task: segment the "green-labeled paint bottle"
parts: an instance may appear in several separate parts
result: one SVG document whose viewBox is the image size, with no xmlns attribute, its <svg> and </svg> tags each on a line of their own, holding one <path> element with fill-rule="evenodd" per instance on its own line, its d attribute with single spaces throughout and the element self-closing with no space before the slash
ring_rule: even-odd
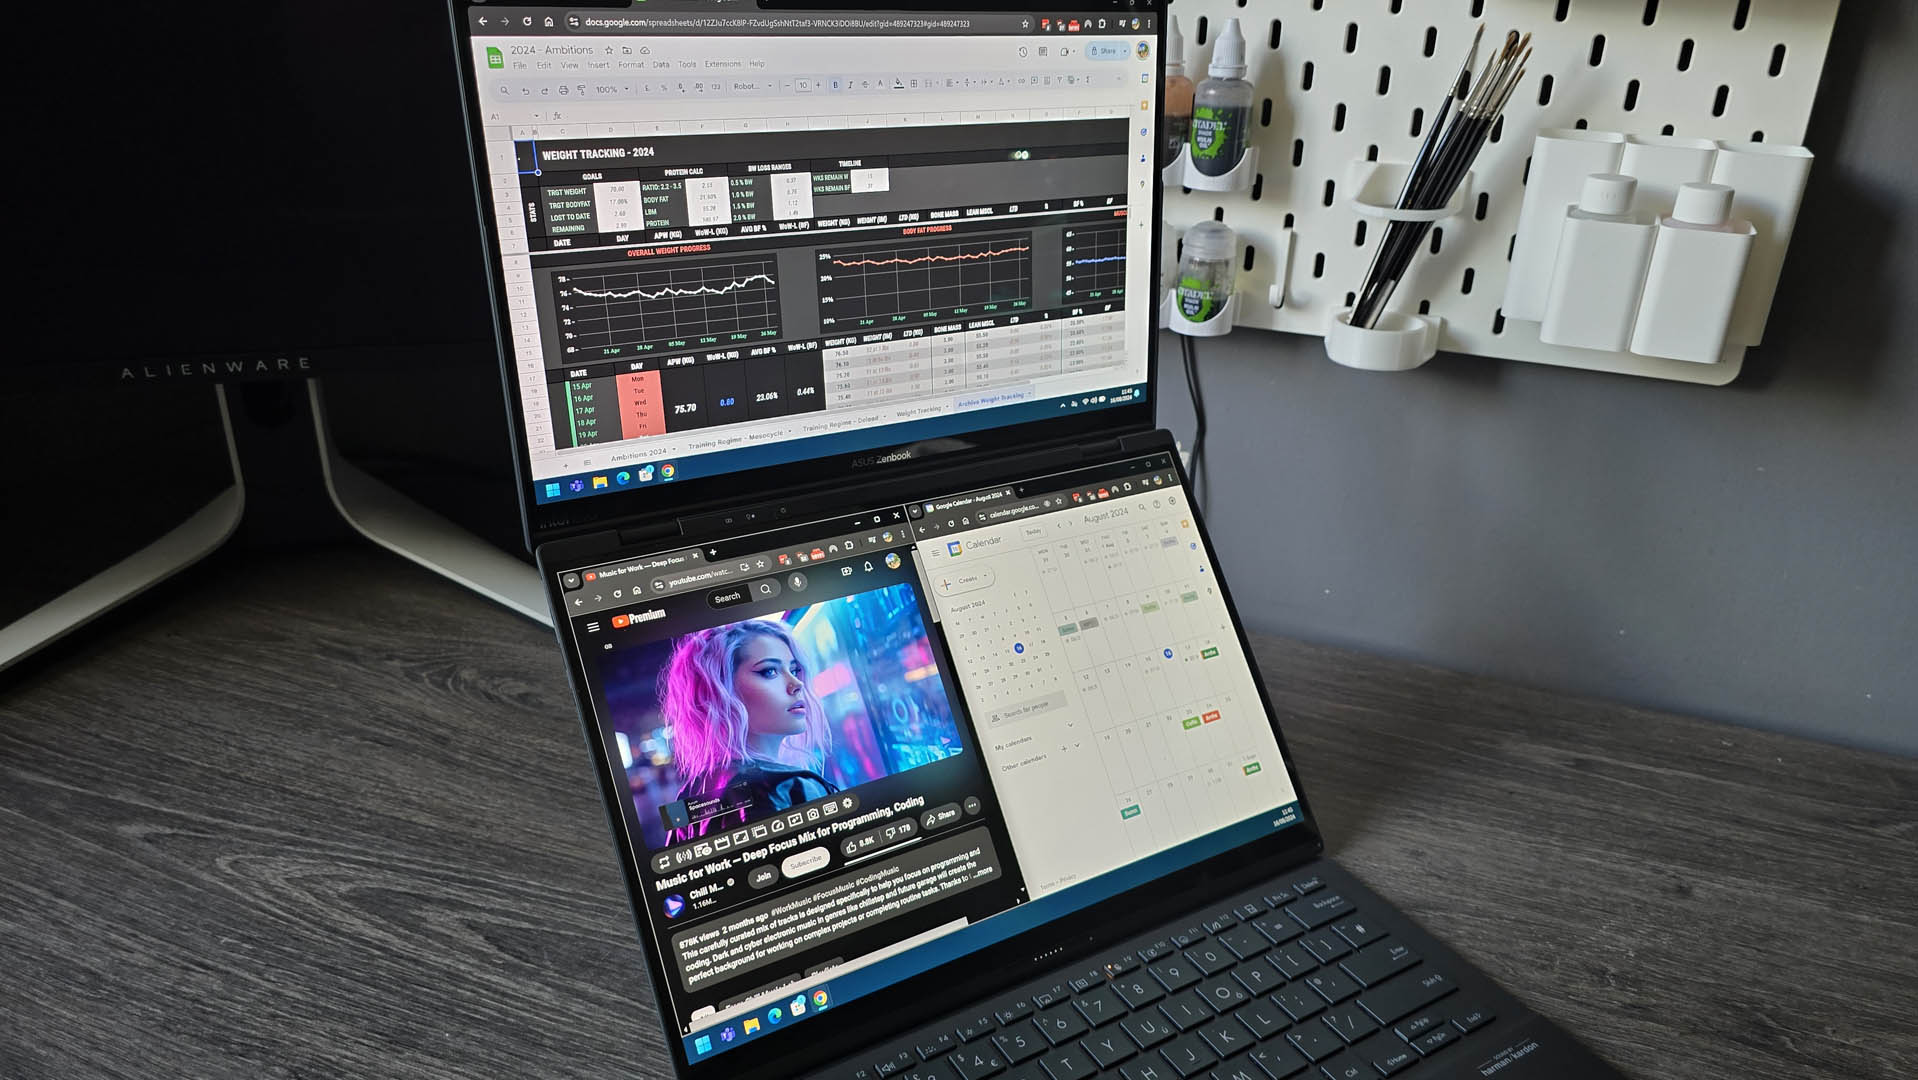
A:
<svg viewBox="0 0 1918 1080">
<path fill-rule="evenodd" d="M 1238 165 L 1246 150 L 1254 91 L 1252 84 L 1246 80 L 1245 45 L 1238 18 L 1228 18 L 1215 44 L 1207 78 L 1196 87 L 1190 134 L 1189 155 L 1193 166 L 1206 175 L 1216 176 L 1228 173 Z"/>
<path fill-rule="evenodd" d="M 1218 221 L 1202 221 L 1188 229 L 1182 238 L 1175 299 L 1176 312 L 1181 318 L 1194 323 L 1206 322 L 1219 314 L 1234 293 L 1236 284 L 1236 236 L 1231 229 Z"/>
</svg>

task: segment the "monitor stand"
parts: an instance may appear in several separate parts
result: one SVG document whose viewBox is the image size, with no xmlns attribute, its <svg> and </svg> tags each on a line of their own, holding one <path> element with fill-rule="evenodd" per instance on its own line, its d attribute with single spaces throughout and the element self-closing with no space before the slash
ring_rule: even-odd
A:
<svg viewBox="0 0 1918 1080">
<path fill-rule="evenodd" d="M 213 385 L 234 482 L 185 520 L 143 548 L 0 629 L 0 671 L 11 666 L 211 555 L 235 536 L 273 543 L 309 541 L 350 531 L 541 624 L 553 625 L 535 568 L 392 489 L 340 455 L 331 436 L 319 379 L 313 378 L 304 387 L 270 384 Z M 283 397 L 289 409 L 234 409 L 234 396 Z"/>
</svg>

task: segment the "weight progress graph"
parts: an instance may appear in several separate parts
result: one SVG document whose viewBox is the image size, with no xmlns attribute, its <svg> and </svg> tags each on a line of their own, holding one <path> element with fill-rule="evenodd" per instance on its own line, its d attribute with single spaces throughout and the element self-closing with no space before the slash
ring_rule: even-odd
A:
<svg viewBox="0 0 1918 1080">
<path fill-rule="evenodd" d="M 761 257 L 618 271 L 561 273 L 554 276 L 555 303 L 565 354 L 577 360 L 603 359 L 641 354 L 657 349 L 776 338 L 781 331 L 776 259 Z"/>
<path fill-rule="evenodd" d="M 820 249 L 817 255 L 821 327 L 866 327 L 969 314 L 1001 313 L 1030 307 L 1033 280 L 1030 233 L 967 239 L 869 247 Z"/>
</svg>

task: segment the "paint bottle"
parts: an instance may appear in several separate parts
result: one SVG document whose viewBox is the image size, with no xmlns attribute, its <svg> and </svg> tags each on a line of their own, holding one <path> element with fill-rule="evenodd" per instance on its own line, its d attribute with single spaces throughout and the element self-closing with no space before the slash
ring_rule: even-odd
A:
<svg viewBox="0 0 1918 1080">
<path fill-rule="evenodd" d="M 1184 41 L 1175 15 L 1168 19 L 1161 127 L 1161 166 L 1170 164 L 1184 148 L 1189 137 L 1194 104 L 1194 84 L 1184 73 Z"/>
<path fill-rule="evenodd" d="M 1634 177 L 1596 172 L 1586 178 L 1579 203 L 1566 210 L 1539 338 L 1546 343 L 1615 352 L 1627 349 L 1653 248 L 1654 226 L 1651 218 L 1632 213 L 1637 183 Z"/>
<path fill-rule="evenodd" d="M 1722 357 L 1733 310 L 1757 232 L 1751 221 L 1730 217 L 1735 191 L 1729 186 L 1712 183 L 1686 183 L 1679 187 L 1672 214 L 1661 219 L 1631 341 L 1631 351 L 1641 355 L 1702 363 L 1717 363 Z"/>
<path fill-rule="evenodd" d="M 1240 162 L 1246 151 L 1254 93 L 1253 85 L 1244 79 L 1246 46 L 1237 17 L 1228 18 L 1215 44 L 1207 78 L 1196 87 L 1189 145 L 1191 164 L 1204 175 L 1219 176 L 1231 172 Z"/>
<path fill-rule="evenodd" d="M 1198 223 L 1187 230 L 1182 239 L 1174 306 L 1179 317 L 1193 323 L 1206 322 L 1218 315 L 1234 293 L 1236 284 L 1236 236 L 1230 228 L 1218 222 L 1207 220 Z"/>
</svg>

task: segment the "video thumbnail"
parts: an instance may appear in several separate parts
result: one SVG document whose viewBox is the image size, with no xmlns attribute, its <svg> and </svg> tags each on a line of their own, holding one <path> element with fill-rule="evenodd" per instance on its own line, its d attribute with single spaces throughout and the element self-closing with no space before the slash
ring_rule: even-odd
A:
<svg viewBox="0 0 1918 1080">
<path fill-rule="evenodd" d="M 606 653 L 601 667 L 611 734 L 627 777 L 645 846 L 653 850 L 757 820 L 797 805 L 955 755 L 963 748 L 957 724 L 912 583 L 902 583 Z"/>
</svg>

